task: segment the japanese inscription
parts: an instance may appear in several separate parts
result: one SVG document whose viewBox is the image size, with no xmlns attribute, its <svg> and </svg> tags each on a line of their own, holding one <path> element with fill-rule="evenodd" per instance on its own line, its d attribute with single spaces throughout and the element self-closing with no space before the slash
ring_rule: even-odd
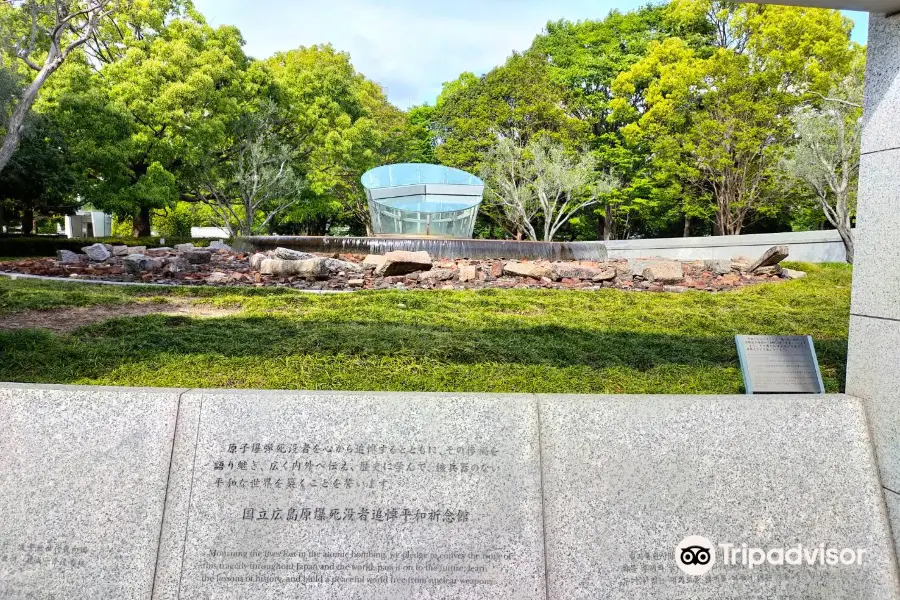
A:
<svg viewBox="0 0 900 600">
<path fill-rule="evenodd" d="M 736 336 L 736 342 L 744 378 L 746 393 L 825 393 L 812 341 L 809 336 Z"/>
<path fill-rule="evenodd" d="M 368 398 L 361 394 L 284 394 L 279 397 L 223 394 L 221 398 L 204 395 L 202 413 L 216 417 L 199 421 L 183 572 L 175 598 L 184 599 L 280 598 L 293 594 L 315 599 L 474 598 L 488 594 L 498 597 L 539 598 L 544 594 L 536 424 L 534 404 L 509 398 Z"/>
</svg>

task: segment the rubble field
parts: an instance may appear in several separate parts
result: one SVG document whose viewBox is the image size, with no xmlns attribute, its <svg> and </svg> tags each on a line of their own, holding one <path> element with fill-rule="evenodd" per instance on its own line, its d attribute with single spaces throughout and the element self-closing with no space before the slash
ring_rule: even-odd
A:
<svg viewBox="0 0 900 600">
<path fill-rule="evenodd" d="M 282 248 L 263 253 L 237 253 L 223 242 L 214 242 L 206 249 L 187 244 L 156 248 L 117 246 L 99 243 L 82 249 L 82 254 L 61 249 L 55 258 L 26 259 L 0 263 L 0 272 L 76 279 L 176 285 L 279 287 L 313 290 L 449 289 L 531 288 L 595 290 L 609 288 L 643 291 L 683 292 L 689 290 L 724 291 L 758 283 L 795 279 L 805 276 L 804 272 L 784 268 L 779 264 L 789 255 L 786 247 L 774 246 L 757 259 L 748 258 L 684 261 L 656 258 L 595 261 L 547 261 L 432 259 L 427 252 L 395 251 L 380 255 L 313 254 Z"/>
</svg>

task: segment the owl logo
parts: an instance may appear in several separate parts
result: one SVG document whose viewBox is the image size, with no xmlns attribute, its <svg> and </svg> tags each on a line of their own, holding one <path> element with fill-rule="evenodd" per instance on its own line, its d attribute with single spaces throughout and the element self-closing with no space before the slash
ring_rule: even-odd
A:
<svg viewBox="0 0 900 600">
<path fill-rule="evenodd" d="M 692 546 L 685 548 L 681 548 L 680 561 L 686 565 L 705 565 L 709 562 L 711 555 L 711 548 L 707 548 L 700 546 Z"/>
<path fill-rule="evenodd" d="M 675 553 L 676 564 L 682 571 L 689 575 L 696 576 L 700 576 L 706 573 L 711 569 L 715 562 L 715 555 L 714 544 L 709 540 L 701 536 L 689 536 L 683 540 L 676 546 Z"/>
</svg>

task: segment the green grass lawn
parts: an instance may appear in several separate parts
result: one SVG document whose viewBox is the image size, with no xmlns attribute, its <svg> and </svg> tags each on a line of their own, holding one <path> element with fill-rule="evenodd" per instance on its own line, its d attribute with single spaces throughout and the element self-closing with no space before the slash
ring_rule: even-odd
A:
<svg viewBox="0 0 900 600">
<path fill-rule="evenodd" d="M 156 386 L 312 389 L 579 393 L 741 393 L 742 381 L 733 338 L 735 334 L 813 334 L 828 391 L 843 390 L 850 297 L 851 268 L 840 265 L 791 265 L 809 271 L 806 279 L 715 294 L 696 292 L 676 294 L 606 290 L 595 292 L 531 290 L 372 292 L 319 296 L 275 289 L 156 289 L 0 280 L 0 316 L 22 310 L 170 300 L 175 296 L 193 298 L 194 302 L 241 309 L 229 317 L 202 319 L 156 315 L 120 318 L 79 328 L 66 335 L 40 330 L 0 332 L 0 381 Z"/>
</svg>

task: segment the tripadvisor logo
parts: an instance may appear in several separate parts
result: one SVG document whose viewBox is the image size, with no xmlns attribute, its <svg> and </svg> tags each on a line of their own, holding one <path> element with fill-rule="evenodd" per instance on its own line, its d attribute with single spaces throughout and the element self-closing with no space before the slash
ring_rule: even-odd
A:
<svg viewBox="0 0 900 600">
<path fill-rule="evenodd" d="M 709 571 L 715 563 L 716 557 L 714 546 L 711 541 L 704 537 L 700 536 L 689 536 L 683 540 L 676 548 L 676 563 L 679 568 L 687 574 L 696 576 L 703 575 Z"/>
<path fill-rule="evenodd" d="M 689 536 L 680 542 L 675 548 L 675 560 L 678 567 L 687 574 L 695 576 L 705 575 L 716 562 L 717 556 L 720 552 L 722 564 L 729 566 L 740 566 L 751 569 L 765 565 L 776 566 L 798 566 L 802 565 L 815 566 L 862 565 L 864 558 L 865 549 L 826 547 L 824 543 L 817 546 L 806 546 L 799 544 L 786 548 L 781 547 L 765 549 L 727 543 L 721 543 L 716 546 L 707 538 L 700 536 Z"/>
</svg>

